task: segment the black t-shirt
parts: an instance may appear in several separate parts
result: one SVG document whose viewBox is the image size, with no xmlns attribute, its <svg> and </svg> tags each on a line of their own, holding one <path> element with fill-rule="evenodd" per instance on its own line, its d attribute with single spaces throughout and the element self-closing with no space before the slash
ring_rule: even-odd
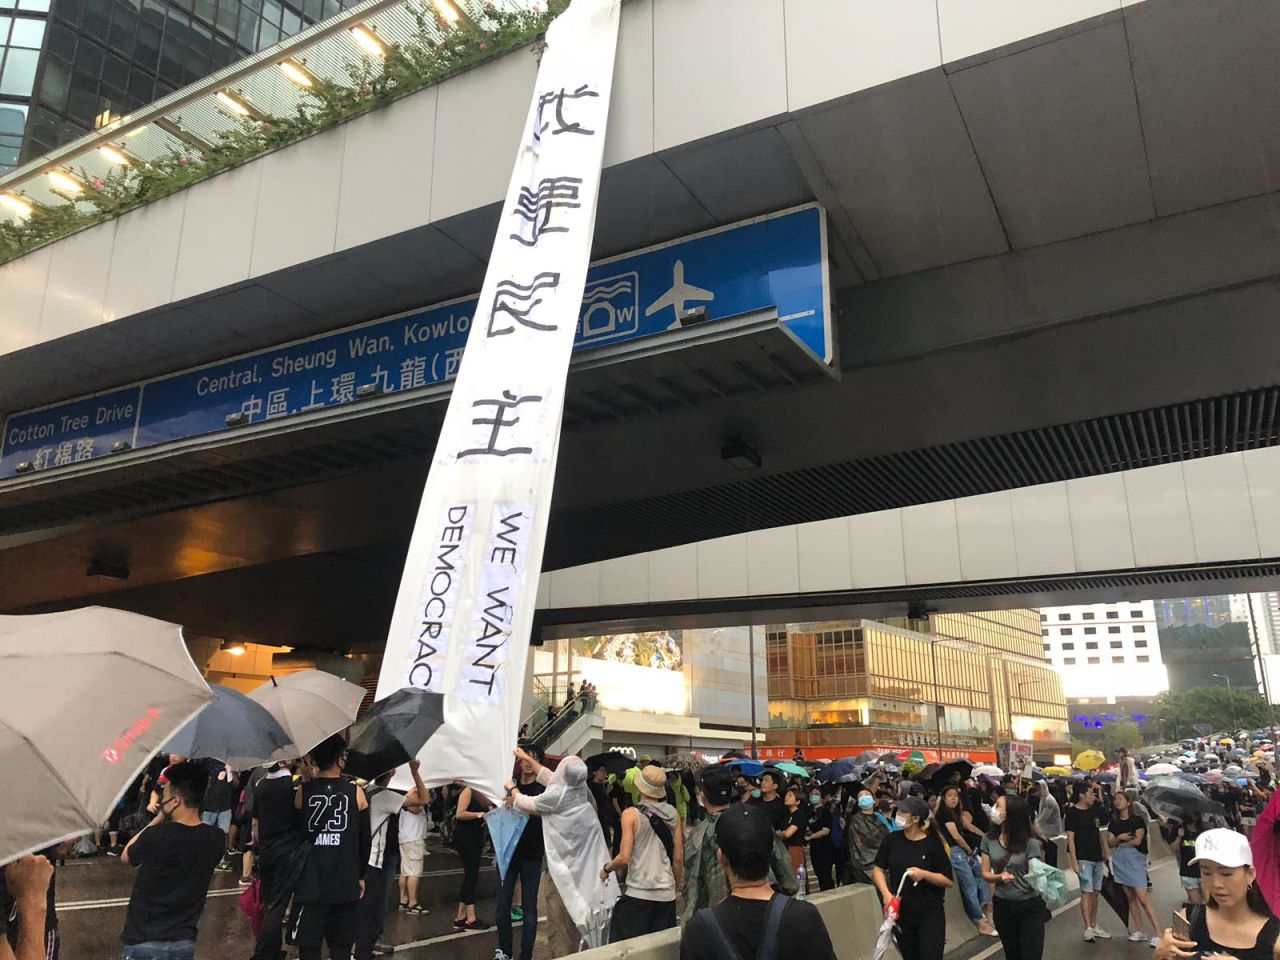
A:
<svg viewBox="0 0 1280 960">
<path fill-rule="evenodd" d="M 261 779 L 255 787 L 253 810 L 258 823 L 258 842 L 265 844 L 279 837 L 295 831 L 297 827 L 298 815 L 294 805 L 294 783 L 290 775 Z"/>
<path fill-rule="evenodd" d="M 206 766 L 209 778 L 200 811 L 219 813 L 232 810 L 236 796 L 235 785 L 225 765 L 218 761 L 207 761 Z"/>
<path fill-rule="evenodd" d="M 782 831 L 788 825 L 789 814 L 782 796 L 775 796 L 773 800 L 767 800 L 762 796 L 753 798 L 749 803 L 762 809 L 769 818 L 775 832 Z"/>
<path fill-rule="evenodd" d="M 802 847 L 806 845 L 805 834 L 808 824 L 808 817 L 805 811 L 798 808 L 794 813 L 790 813 L 782 829 L 784 830 L 795 825 L 796 829 L 791 836 L 784 839 L 786 847 Z"/>
<path fill-rule="evenodd" d="M 1064 817 L 1066 831 L 1070 834 L 1074 832 L 1076 857 L 1078 861 L 1100 862 L 1104 860 L 1096 815 L 1092 809 L 1083 810 L 1073 804 L 1066 811 Z"/>
<path fill-rule="evenodd" d="M 125 945 L 156 941 L 164 942 L 196 940 L 198 921 L 204 906 L 212 873 L 225 854 L 226 835 L 218 828 L 204 824 L 190 826 L 172 822 L 161 822 L 144 830 L 128 850 L 129 864 L 139 870 L 130 899 L 122 939 Z"/>
<path fill-rule="evenodd" d="M 952 879 L 953 873 L 949 857 L 942 842 L 935 833 L 930 832 L 922 840 L 910 841 L 904 832 L 898 831 L 887 835 L 882 842 L 874 863 L 887 874 L 888 885 L 891 893 L 896 893 L 908 868 L 917 867 Z M 921 882 L 914 884 L 908 882 L 902 887 L 901 902 L 901 916 L 903 920 L 916 921 L 925 918 L 941 922 L 944 906 L 944 889 L 928 882 Z"/>
<path fill-rule="evenodd" d="M 1135 836 L 1139 829 L 1143 830 L 1142 842 L 1138 847 L 1132 848 L 1145 855 L 1149 848 L 1146 822 L 1136 815 L 1131 815 L 1126 819 L 1122 819 L 1118 816 L 1113 817 L 1108 828 L 1110 833 L 1116 837 L 1126 834 Z M 1077 853 L 1079 850 L 1079 841 L 1077 837 Z"/>
<path fill-rule="evenodd" d="M 1191 924 L 1190 937 L 1196 944 L 1201 956 L 1223 955 L 1241 960 L 1272 960 L 1276 941 L 1280 936 L 1280 921 L 1273 917 L 1268 919 L 1260 931 L 1253 946 L 1246 948 L 1236 948 L 1220 946 L 1211 937 L 1208 928 L 1205 907 L 1198 906 L 1193 908 L 1190 916 Z"/>
<path fill-rule="evenodd" d="M 368 816 L 359 810 L 357 789 L 354 784 L 339 777 L 321 777 L 301 785 L 301 813 L 303 832 L 313 842 L 294 898 L 297 903 L 343 904 L 357 901 L 360 897 L 359 883 L 368 860 L 368 850 L 361 851 L 362 823 L 368 825 Z"/>
<path fill-rule="evenodd" d="M 540 861 L 544 854 L 544 846 L 541 817 L 535 815 L 528 818 L 517 844 L 514 855 L 514 860 L 525 861 Z M 517 782 L 517 791 L 528 796 L 536 796 L 545 792 L 545 786 L 535 780 L 529 784 Z"/>
<path fill-rule="evenodd" d="M 590 781 L 588 785 L 596 805 L 598 819 L 602 824 L 611 825 L 617 818 L 612 806 L 609 788 L 607 784 Z"/>
<path fill-rule="evenodd" d="M 824 829 L 830 830 L 833 825 L 833 816 L 830 807 L 824 804 L 811 808 L 807 823 L 808 833 L 816 833 Z M 831 837 L 829 836 L 813 841 L 813 843 L 831 845 Z"/>
<path fill-rule="evenodd" d="M 802 958 L 806 960 L 835 960 L 835 952 L 819 911 L 810 902 L 794 900 L 784 909 L 778 930 L 779 956 Z M 712 910 L 732 945 L 744 960 L 756 957 L 763 938 L 770 901 L 750 900 L 729 896 Z M 724 955 L 708 923 L 699 919 L 705 911 L 701 911 L 684 927 L 681 939 L 680 960 L 736 960 Z"/>
<path fill-rule="evenodd" d="M 1188 827 L 1183 826 L 1181 839 L 1177 841 L 1178 845 L 1179 871 L 1181 876 L 1188 877 L 1200 877 L 1199 867 L 1191 865 L 1190 861 L 1195 858 L 1195 843 L 1200 831 L 1195 827 Z"/>
</svg>

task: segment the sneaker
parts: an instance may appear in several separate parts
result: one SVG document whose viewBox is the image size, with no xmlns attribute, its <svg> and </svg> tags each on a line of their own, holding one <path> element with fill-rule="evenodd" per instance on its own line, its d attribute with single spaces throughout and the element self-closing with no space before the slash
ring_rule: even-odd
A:
<svg viewBox="0 0 1280 960">
<path fill-rule="evenodd" d="M 495 952 L 493 960 L 513 960 L 499 948 L 494 951 Z"/>
<path fill-rule="evenodd" d="M 1150 946 L 1154 949 L 1158 949 L 1161 944 L 1161 940 L 1158 938 L 1151 938 L 1150 942 Z"/>
<path fill-rule="evenodd" d="M 1095 927 L 1091 930 L 1095 936 L 1101 939 L 1112 939 L 1112 935 L 1102 928 Z"/>
<path fill-rule="evenodd" d="M 419 904 L 414 904 L 406 908 L 406 912 L 412 915 L 416 915 L 420 916 L 429 914 L 429 909 Z"/>
<path fill-rule="evenodd" d="M 467 923 L 465 918 L 456 918 L 452 925 L 455 930 L 463 930 L 467 928 Z"/>
<path fill-rule="evenodd" d="M 1091 928 L 1085 928 L 1083 936 L 1083 939 L 1088 942 L 1094 942 L 1095 938 L 1095 931 Z"/>
<path fill-rule="evenodd" d="M 1145 933 L 1140 930 L 1134 930 L 1128 937 L 1129 942 L 1143 942 L 1149 939 Z"/>
<path fill-rule="evenodd" d="M 463 924 L 464 929 L 474 931 L 481 931 L 489 929 L 490 925 L 486 922 L 478 918 L 476 920 L 467 922 Z"/>
<path fill-rule="evenodd" d="M 393 954 L 396 948 L 392 945 L 384 942 L 379 941 L 373 946 L 372 951 L 375 956 L 388 956 Z"/>
<path fill-rule="evenodd" d="M 523 920 L 524 913 L 522 907 L 517 906 L 513 906 L 510 914 L 512 922 L 519 922 Z"/>
<path fill-rule="evenodd" d="M 121 847 L 110 847 L 106 852 L 108 856 L 113 857 L 119 857 L 121 852 Z"/>
<path fill-rule="evenodd" d="M 253 882 L 252 878 L 242 876 L 239 881 L 239 885 L 245 887 L 250 886 Z"/>
</svg>

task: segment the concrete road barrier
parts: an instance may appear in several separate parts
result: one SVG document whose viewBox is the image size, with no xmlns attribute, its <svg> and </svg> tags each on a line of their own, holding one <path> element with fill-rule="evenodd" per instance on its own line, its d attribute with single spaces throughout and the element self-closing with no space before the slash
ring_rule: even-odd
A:
<svg viewBox="0 0 1280 960">
<path fill-rule="evenodd" d="M 864 885 L 851 885 L 812 895 L 807 899 L 820 910 L 837 956 L 843 960 L 870 960 L 883 916 L 879 898 L 872 887 Z M 680 932 L 677 928 L 573 955 L 583 960 L 678 960 Z M 976 928 L 965 915 L 957 888 L 946 891 L 947 952 L 951 952 L 978 936 Z M 897 959 L 897 950 L 891 950 L 889 956 Z"/>
</svg>

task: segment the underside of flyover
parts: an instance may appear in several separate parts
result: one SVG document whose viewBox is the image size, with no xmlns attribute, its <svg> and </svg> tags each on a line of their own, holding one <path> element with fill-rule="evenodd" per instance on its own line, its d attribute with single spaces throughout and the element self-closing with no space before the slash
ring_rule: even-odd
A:
<svg viewBox="0 0 1280 960">
<path fill-rule="evenodd" d="M 595 253 L 602 257 L 816 199 L 828 209 L 839 375 L 819 374 L 758 325 L 721 341 L 572 372 L 545 567 L 552 569 L 735 533 L 1277 445 L 1280 431 L 1280 147 L 1279 12 L 1263 4 L 1144 3 L 1048 37 L 606 170 Z M 173 619 L 202 634 L 307 648 L 357 649 L 381 644 L 447 393 L 405 402 L 359 402 L 337 414 L 271 431 L 230 431 L 176 448 L 134 451 L 80 468 L 0 483 L 0 611 L 35 611 L 99 602 Z M 0 407 L 17 410 L 478 290 L 499 211 L 490 207 L 200 299 L 0 357 Z M 1265 587 L 1280 573 L 1273 562 L 1069 579 L 825 597 L 625 613 L 628 624 L 658 615 L 676 620 L 899 613 L 909 601 L 945 610 Z M 740 473 L 720 457 L 727 439 L 747 441 L 762 465 Z M 592 615 L 579 610 L 545 623 L 553 632 Z"/>
</svg>

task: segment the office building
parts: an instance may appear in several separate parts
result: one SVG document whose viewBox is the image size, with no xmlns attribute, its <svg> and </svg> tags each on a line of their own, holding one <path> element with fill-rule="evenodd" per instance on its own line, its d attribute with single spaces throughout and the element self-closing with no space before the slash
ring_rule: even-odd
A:
<svg viewBox="0 0 1280 960">
<path fill-rule="evenodd" d="M 58 145 L 71 141 L 112 119 L 147 104 L 342 10 L 346 0 L 74 0 L 0 0 L 0 174 Z"/>
<path fill-rule="evenodd" d="M 929 761 L 963 756 L 992 762 L 1010 741 L 1030 745 L 1037 756 L 1050 760 L 1068 750 L 1067 717 L 1060 680 L 1039 655 L 1036 611 L 1015 610 L 979 614 L 935 615 L 927 621 L 854 621 L 786 625 L 770 628 L 766 638 L 769 691 L 769 756 L 788 756 L 798 747 L 811 757 L 840 757 L 868 750 L 919 750 Z"/>
<path fill-rule="evenodd" d="M 1069 700 L 1083 699 L 1092 702 L 1114 703 L 1120 697 L 1153 697 L 1169 689 L 1169 678 L 1162 657 L 1154 603 L 1148 600 L 1048 608 L 1040 612 L 1040 628 L 1044 655 L 1062 677 L 1065 694 Z"/>
</svg>

